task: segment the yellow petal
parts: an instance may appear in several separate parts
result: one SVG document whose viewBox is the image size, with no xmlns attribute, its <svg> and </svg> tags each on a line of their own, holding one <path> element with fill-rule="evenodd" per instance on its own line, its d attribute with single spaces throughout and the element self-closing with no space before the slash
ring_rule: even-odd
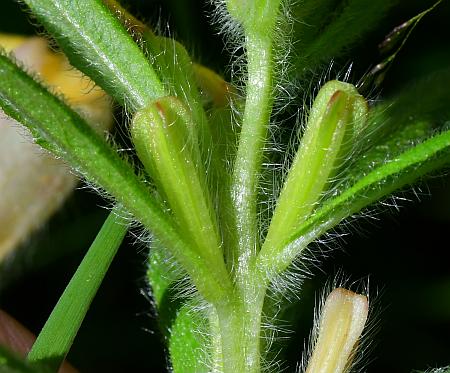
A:
<svg viewBox="0 0 450 373">
<path fill-rule="evenodd" d="M 17 35 L 13 35 L 0 33 L 0 46 L 6 50 L 8 52 L 12 51 L 14 49 L 24 42 L 27 38 L 25 36 Z"/>
<path fill-rule="evenodd" d="M 8 118 L 0 111 L 0 261 L 6 256 L 35 230 L 45 223 L 48 218 L 59 208 L 76 186 L 77 179 L 63 163 L 34 144 L 27 130 Z M 112 114 L 111 101 L 107 95 L 79 72 L 70 66 L 65 56 L 50 51 L 46 40 L 39 37 L 26 38 L 21 36 L 0 34 L 0 44 L 8 51 L 12 51 L 16 58 L 24 64 L 28 69 L 42 78 L 55 92 L 62 93 L 70 105 L 82 115 L 95 128 L 102 133 L 112 125 Z"/>
</svg>

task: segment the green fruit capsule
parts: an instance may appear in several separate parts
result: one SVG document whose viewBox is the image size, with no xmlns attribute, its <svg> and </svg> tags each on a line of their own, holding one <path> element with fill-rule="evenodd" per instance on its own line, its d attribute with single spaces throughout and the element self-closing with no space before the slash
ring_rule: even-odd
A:
<svg viewBox="0 0 450 373">
<path fill-rule="evenodd" d="M 268 233 L 265 245 L 269 247 L 279 246 L 309 217 L 327 186 L 327 182 L 334 176 L 337 168 L 349 155 L 354 144 L 362 129 L 367 111 L 367 103 L 353 85 L 337 81 L 330 81 L 324 85 L 317 95 L 310 112 L 306 129 L 303 135 L 301 142 L 277 203 Z"/>
<path fill-rule="evenodd" d="M 183 231 L 199 249 L 202 253 L 211 253 L 218 249 L 220 245 L 219 235 L 210 197 L 204 178 L 205 174 L 197 145 L 195 141 L 193 126 L 194 126 L 189 110 L 176 97 L 164 97 L 152 102 L 136 114 L 132 121 L 131 132 L 137 153 L 147 172 L 153 179 L 158 190 L 169 206 Z"/>
</svg>

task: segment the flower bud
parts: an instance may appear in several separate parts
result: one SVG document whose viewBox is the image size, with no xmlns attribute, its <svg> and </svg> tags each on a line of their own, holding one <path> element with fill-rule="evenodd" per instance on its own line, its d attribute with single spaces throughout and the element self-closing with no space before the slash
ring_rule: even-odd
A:
<svg viewBox="0 0 450 373">
<path fill-rule="evenodd" d="M 309 361 L 306 373 L 345 373 L 351 366 L 357 345 L 366 322 L 368 313 L 368 301 L 366 296 L 358 294 L 342 288 L 335 288 L 328 296 L 322 310 L 319 324 L 318 334 L 312 355 Z"/>
<path fill-rule="evenodd" d="M 193 123 L 190 113 L 183 103 L 174 97 L 164 97 L 152 102 L 136 114 L 132 123 L 131 132 L 137 153 L 147 172 L 152 178 L 158 190 L 172 211 L 180 226 L 196 245 L 208 251 L 218 247 L 220 242 L 217 231 L 215 217 L 211 216 L 212 208 L 204 177 L 205 173 L 200 158 L 198 146 L 195 142 Z"/>
<path fill-rule="evenodd" d="M 363 97 L 359 95 L 355 87 L 349 84 L 331 80 L 319 92 L 312 106 L 306 129 L 277 203 L 267 237 L 266 244 L 272 246 L 278 243 L 282 245 L 289 237 L 311 214 L 326 188 L 329 180 L 333 177 L 337 168 L 350 153 L 353 145 L 361 129 L 367 110 L 367 104 Z"/>
</svg>

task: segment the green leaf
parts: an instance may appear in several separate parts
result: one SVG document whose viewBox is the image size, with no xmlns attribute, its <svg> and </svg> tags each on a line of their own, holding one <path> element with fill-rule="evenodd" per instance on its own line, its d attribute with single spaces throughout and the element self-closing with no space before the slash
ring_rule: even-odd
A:
<svg viewBox="0 0 450 373">
<path fill-rule="evenodd" d="M 328 200 L 287 240 L 283 244 L 283 250 L 267 252 L 260 256 L 259 263 L 263 271 L 267 271 L 271 274 L 276 274 L 286 269 L 294 259 L 308 244 L 339 223 L 344 219 L 348 217 L 396 190 L 415 181 L 425 174 L 443 167 L 450 163 L 450 130 L 447 130 L 407 150 L 368 172 L 351 186 L 336 197 Z"/>
<path fill-rule="evenodd" d="M 192 301 L 189 301 L 179 309 L 171 328 L 169 343 L 169 349 L 173 370 L 175 373 L 192 372 L 204 372 L 208 371 L 208 353 L 207 349 L 209 344 L 207 334 L 203 332 L 207 331 L 204 315 L 192 308 Z"/>
<path fill-rule="evenodd" d="M 111 212 L 69 283 L 37 338 L 27 357 L 28 361 L 43 363 L 56 371 L 67 354 L 95 295 L 128 229 L 128 224 L 121 215 L 124 211 L 117 207 Z"/>
<path fill-rule="evenodd" d="M 46 28 L 57 41 L 60 47 L 69 58 L 72 65 L 90 77 L 120 103 L 134 110 L 143 106 L 150 100 L 164 95 L 164 88 L 146 58 L 124 28 L 101 0 L 85 0 L 81 1 L 63 0 L 27 0 L 25 1 L 35 16 Z"/>
<path fill-rule="evenodd" d="M 149 266 L 147 272 L 147 279 L 151 287 L 152 299 L 154 300 L 158 316 L 157 321 L 166 342 L 169 351 L 171 363 L 174 372 L 188 372 L 207 371 L 205 364 L 208 358 L 205 348 L 208 344 L 206 342 L 207 327 L 204 316 L 197 312 L 192 299 L 187 299 L 180 294 L 189 286 L 182 277 L 186 275 L 174 259 L 170 257 L 166 249 L 157 241 L 153 241 L 151 247 L 149 255 Z"/>
<path fill-rule="evenodd" d="M 0 105 L 7 115 L 28 127 L 41 144 L 62 158 L 91 182 L 107 191 L 113 197 L 141 223 L 163 242 L 187 271 L 200 292 L 207 298 L 226 299 L 223 293 L 226 287 L 232 285 L 214 277 L 209 268 L 196 253 L 180 233 L 177 226 L 151 194 L 146 185 L 136 176 L 132 167 L 119 157 L 113 148 L 108 145 L 82 118 L 16 66 L 11 60 L 4 55 L 0 55 L 0 76 L 2 83 L 0 90 Z"/>
</svg>

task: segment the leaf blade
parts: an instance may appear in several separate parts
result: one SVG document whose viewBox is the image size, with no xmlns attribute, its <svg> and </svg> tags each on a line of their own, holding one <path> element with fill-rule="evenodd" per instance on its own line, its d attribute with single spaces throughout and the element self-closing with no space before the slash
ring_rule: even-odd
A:
<svg viewBox="0 0 450 373">
<path fill-rule="evenodd" d="M 198 289 L 206 298 L 219 300 L 224 298 L 224 292 L 230 291 L 231 284 L 217 279 L 203 260 L 197 256 L 191 245 L 181 235 L 177 226 L 167 213 L 163 211 L 158 201 L 153 197 L 145 184 L 138 178 L 129 164 L 120 158 L 113 148 L 91 128 L 82 118 L 16 66 L 8 57 L 0 54 L 0 75 L 2 82 L 0 89 L 0 105 L 7 114 L 30 129 L 34 135 L 41 139 L 41 145 L 52 151 L 62 158 L 91 182 L 103 188 L 131 213 L 141 223 L 159 237 L 188 272 Z"/>
<path fill-rule="evenodd" d="M 428 173 L 450 164 L 450 130 L 447 130 L 405 151 L 390 162 L 381 165 L 370 172 L 357 181 L 349 188 L 336 197 L 330 199 L 309 219 L 287 240 L 281 251 L 272 252 L 258 258 L 258 264 L 261 270 L 272 275 L 278 274 L 285 270 L 307 245 L 338 224 L 343 220 L 374 202 L 398 189 L 415 181 L 420 177 Z"/>
<path fill-rule="evenodd" d="M 56 370 L 65 358 L 74 340 L 79 328 L 102 281 L 128 229 L 128 225 L 121 215 L 120 207 L 111 212 L 79 266 L 50 315 L 27 357 L 28 362 L 44 362 Z"/>
<path fill-rule="evenodd" d="M 37 18 L 56 39 L 73 66 L 89 76 L 109 94 L 122 104 L 129 104 L 133 110 L 144 105 L 149 100 L 165 95 L 164 89 L 155 72 L 146 58 L 121 24 L 111 13 L 107 6 L 99 0 L 74 1 L 68 0 L 26 0 L 25 2 Z"/>
</svg>

